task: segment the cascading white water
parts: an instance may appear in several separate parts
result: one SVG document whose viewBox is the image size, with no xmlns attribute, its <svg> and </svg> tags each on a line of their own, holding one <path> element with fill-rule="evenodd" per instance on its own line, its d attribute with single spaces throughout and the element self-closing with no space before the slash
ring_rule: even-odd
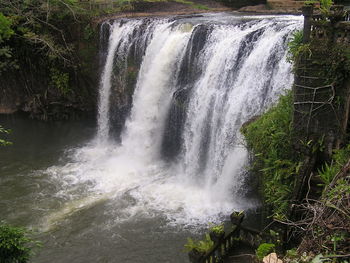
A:
<svg viewBox="0 0 350 263">
<path fill-rule="evenodd" d="M 98 111 L 98 135 L 99 143 L 106 142 L 109 136 L 109 115 L 110 99 L 111 87 L 112 75 L 114 59 L 117 53 L 118 61 L 124 61 L 126 64 L 125 57 L 128 53 L 128 49 L 130 48 L 131 36 L 133 32 L 134 28 L 140 25 L 140 21 L 136 21 L 129 23 L 124 26 L 121 26 L 120 23 L 116 23 L 112 26 L 112 30 L 109 43 L 108 52 L 104 68 L 101 79 L 99 94 Z"/>
<path fill-rule="evenodd" d="M 97 141 L 76 151 L 71 162 L 61 167 L 51 167 L 49 172 L 62 176 L 69 182 L 69 190 L 81 185 L 86 185 L 87 193 L 96 193 L 127 205 L 118 208 L 118 218 L 125 218 L 140 213 L 144 216 L 158 214 L 166 217 L 169 223 L 182 224 L 195 224 L 218 220 L 221 216 L 229 213 L 234 209 L 244 209 L 252 205 L 241 194 L 245 177 L 242 173 L 247 157 L 239 130 L 242 124 L 254 116 L 261 113 L 277 99 L 278 95 L 291 86 L 292 76 L 289 65 L 286 61 L 286 45 L 288 37 L 294 30 L 301 27 L 301 18 L 291 16 L 281 17 L 237 17 L 222 15 L 221 19 L 211 16 L 188 19 L 145 19 L 117 21 L 111 25 L 108 53 L 101 78 Z M 121 135 L 120 144 L 110 140 L 109 130 L 113 124 L 110 120 L 112 86 L 114 65 L 123 62 L 126 70 L 132 44 L 141 56 L 141 63 L 132 100 L 133 104 Z M 173 144 L 180 150 L 165 160 L 162 155 L 164 145 L 175 137 L 181 139 Z M 174 131 L 179 137 L 167 132 L 170 124 L 175 125 Z M 183 94 L 184 99 L 179 101 L 176 94 Z M 127 71 L 122 69 L 120 78 Z M 179 123 L 170 123 L 174 118 Z M 167 139 L 162 137 L 167 134 Z"/>
<path fill-rule="evenodd" d="M 240 137 L 239 130 L 242 124 L 260 113 L 276 99 L 276 94 L 281 94 L 282 90 L 291 86 L 292 76 L 289 72 L 290 68 L 285 59 L 285 37 L 295 28 L 295 24 L 292 23 L 283 27 L 268 20 L 263 20 L 248 27 L 235 27 L 219 26 L 214 28 L 206 43 L 204 50 L 199 59 L 199 63 L 204 65 L 203 72 L 195 83 L 193 93 L 190 100 L 184 135 L 184 147 L 181 158 L 186 176 L 200 178 L 204 188 L 225 200 L 231 194 L 236 193 L 241 189 L 244 177 L 239 178 L 239 170 L 245 165 L 246 153 Z M 251 50 L 246 45 L 246 51 L 238 48 L 247 44 L 247 37 L 253 33 L 261 32 L 259 37 L 247 45 L 254 45 Z"/>
<path fill-rule="evenodd" d="M 122 138 L 122 144 L 127 154 L 135 158 L 137 156 L 141 162 L 148 161 L 158 161 L 161 157 L 159 156 L 165 120 L 171 101 L 171 95 L 175 90 L 175 86 L 176 74 L 178 65 L 182 58 L 186 45 L 191 34 L 191 30 L 185 30 L 180 25 L 174 29 L 170 28 L 172 23 L 162 23 L 157 26 L 153 33 L 153 37 L 148 46 L 141 67 L 133 99 L 134 103 L 131 113 L 130 118 L 127 120 Z"/>
</svg>

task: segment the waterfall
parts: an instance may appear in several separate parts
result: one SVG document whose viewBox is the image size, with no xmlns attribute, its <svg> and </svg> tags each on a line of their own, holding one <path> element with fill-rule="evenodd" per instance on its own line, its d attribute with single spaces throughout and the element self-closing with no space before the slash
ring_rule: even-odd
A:
<svg viewBox="0 0 350 263">
<path fill-rule="evenodd" d="M 293 16 L 238 17 L 226 14 L 191 17 L 124 19 L 106 23 L 102 26 L 108 28 L 109 36 L 100 87 L 97 138 L 89 145 L 75 151 L 72 161 L 63 167 L 51 170 L 57 174 L 57 169 L 70 180 L 70 185 L 86 184 L 89 192 L 100 193 L 118 203 L 118 217 L 127 218 L 134 215 L 151 216 L 159 213 L 166 218 L 170 224 L 199 224 L 214 221 L 236 209 L 245 209 L 255 204 L 245 198 L 245 169 L 247 154 L 239 129 L 244 122 L 268 109 L 286 89 L 290 88 L 292 83 L 291 65 L 286 62 L 287 43 L 292 32 L 302 26 L 302 18 Z"/>
<path fill-rule="evenodd" d="M 146 158 L 152 161 L 162 158 L 159 156 L 162 139 L 164 124 L 171 101 L 171 95 L 175 90 L 175 82 L 178 69 L 178 65 L 184 54 L 184 49 L 191 34 L 191 30 L 186 30 L 180 25 L 172 29 L 171 23 L 162 23 L 154 28 L 153 37 L 148 46 L 140 69 L 133 100 L 133 105 L 131 114 L 125 125 L 124 133 L 122 137 L 122 143 L 128 153 L 134 156 L 139 156 L 143 162 Z"/>
<path fill-rule="evenodd" d="M 104 68 L 101 79 L 99 95 L 98 110 L 98 137 L 101 142 L 107 140 L 109 135 L 109 128 L 110 124 L 109 115 L 110 99 L 112 75 L 113 67 L 114 63 L 114 59 L 117 53 L 118 61 L 126 63 L 125 59 L 125 55 L 127 54 L 130 47 L 130 39 L 132 35 L 134 28 L 140 24 L 139 21 L 134 21 L 124 26 L 120 26 L 120 24 L 114 25 L 110 36 L 110 40 L 108 48 L 108 52 Z"/>
</svg>

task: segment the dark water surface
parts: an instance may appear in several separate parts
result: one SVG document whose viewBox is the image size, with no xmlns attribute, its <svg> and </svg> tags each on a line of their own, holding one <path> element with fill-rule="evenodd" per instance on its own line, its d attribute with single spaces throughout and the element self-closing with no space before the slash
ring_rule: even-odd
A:
<svg viewBox="0 0 350 263">
<path fill-rule="evenodd" d="M 69 200 L 57 194 L 62 186 L 55 178 L 50 178 L 43 171 L 49 167 L 67 161 L 63 158 L 67 149 L 79 147 L 90 140 L 95 135 L 95 125 L 93 121 L 47 122 L 24 119 L 20 117 L 7 117 L 1 116 L 0 122 L 3 126 L 12 130 L 11 134 L 7 137 L 14 145 L 0 148 L 0 220 L 16 225 L 30 227 L 36 232 L 36 238 L 43 242 L 43 247 L 34 258 L 32 262 L 169 262 L 187 262 L 187 255 L 182 250 L 187 237 L 195 235 L 189 231 L 175 227 L 166 226 L 165 219 L 160 216 L 156 216 L 152 218 L 132 215 L 116 222 L 119 216 L 113 200 L 104 199 L 92 202 L 85 199 L 80 201 L 85 204 L 80 209 L 77 203 L 66 206 L 62 205 Z M 47 227 L 45 217 L 56 209 L 59 213 L 55 215 L 54 226 Z"/>
<path fill-rule="evenodd" d="M 105 199 L 89 201 L 89 197 L 70 203 L 66 196 L 60 196 L 59 192 L 63 187 L 57 178 L 51 178 L 44 172 L 49 167 L 66 162 L 67 150 L 80 147 L 92 139 L 95 133 L 95 121 L 87 120 L 60 122 L 44 122 L 17 117 L 8 117 L 0 116 L 0 122 L 3 126 L 12 130 L 11 134 L 5 137 L 14 145 L 0 148 L 0 220 L 18 226 L 25 226 L 34 230 L 34 237 L 42 242 L 43 246 L 33 258 L 32 262 L 51 262 L 58 263 L 75 262 L 128 262 L 132 263 L 143 262 L 188 262 L 187 253 L 182 249 L 188 237 L 199 237 L 204 229 L 187 229 L 180 226 L 169 226 L 166 219 L 160 215 L 143 215 L 136 211 L 135 214 L 123 215 L 118 214 L 118 205 L 122 208 L 123 204 L 118 203 L 106 198 Z M 53 219 L 47 219 L 47 215 L 53 215 Z"/>
</svg>

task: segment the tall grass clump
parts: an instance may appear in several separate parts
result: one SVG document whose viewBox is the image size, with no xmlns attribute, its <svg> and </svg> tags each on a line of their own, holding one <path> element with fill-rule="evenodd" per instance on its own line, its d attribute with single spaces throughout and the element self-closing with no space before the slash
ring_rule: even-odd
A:
<svg viewBox="0 0 350 263">
<path fill-rule="evenodd" d="M 293 110 L 292 103 L 292 94 L 289 92 L 280 98 L 277 104 L 257 119 L 243 126 L 241 130 L 246 139 L 247 145 L 254 155 L 253 171 L 260 177 L 262 195 L 267 206 L 271 207 L 274 216 L 283 216 L 286 214 L 294 185 L 297 171 L 299 166 L 299 161 L 298 157 L 293 150 L 292 143 L 292 126 L 291 126 Z"/>
</svg>

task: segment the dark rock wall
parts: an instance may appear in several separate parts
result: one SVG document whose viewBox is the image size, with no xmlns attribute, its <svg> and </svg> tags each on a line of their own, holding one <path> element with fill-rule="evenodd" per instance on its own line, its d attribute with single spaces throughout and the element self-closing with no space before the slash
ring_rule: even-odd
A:
<svg viewBox="0 0 350 263">
<path fill-rule="evenodd" d="M 17 112 L 25 112 L 32 118 L 45 120 L 70 119 L 78 118 L 87 113 L 94 113 L 96 106 L 96 99 L 98 83 L 99 64 L 97 59 L 98 51 L 98 41 L 95 36 L 85 40 L 80 30 L 75 28 L 75 36 L 72 42 L 75 46 L 74 65 L 67 67 L 49 62 L 28 45 L 15 50 L 21 53 L 16 55 L 17 59 L 18 69 L 8 70 L 0 74 L 0 114 L 9 114 Z M 69 75 L 68 88 L 68 92 L 63 92 L 53 85 L 51 78 L 51 68 L 57 68 Z"/>
</svg>

